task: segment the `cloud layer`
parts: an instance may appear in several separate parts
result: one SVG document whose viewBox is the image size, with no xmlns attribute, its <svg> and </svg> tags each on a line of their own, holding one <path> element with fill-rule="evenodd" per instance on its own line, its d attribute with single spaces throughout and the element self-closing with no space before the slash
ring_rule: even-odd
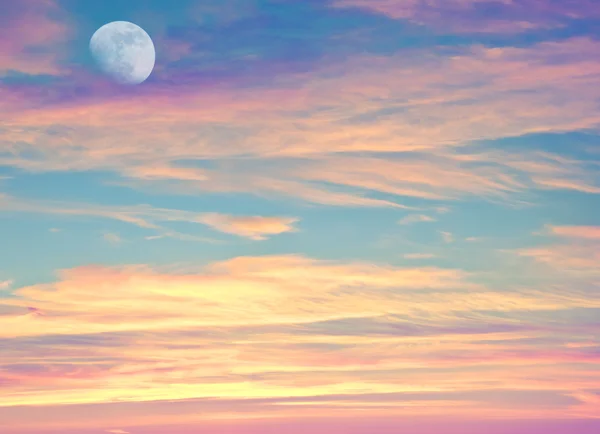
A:
<svg viewBox="0 0 600 434">
<path fill-rule="evenodd" d="M 56 282 L 20 288 L 1 304 L 0 339 L 12 342 L 4 351 L 2 379 L 5 389 L 0 406 L 37 405 L 103 404 L 116 400 L 129 402 L 196 399 L 256 399 L 261 411 L 270 412 L 311 401 L 320 408 L 369 407 L 379 401 L 374 396 L 381 393 L 383 409 L 404 405 L 414 410 L 427 402 L 428 411 L 458 410 L 463 405 L 501 412 L 501 408 L 487 400 L 509 383 L 514 391 L 545 393 L 562 389 L 567 394 L 599 386 L 592 367 L 598 362 L 597 342 L 585 340 L 593 324 L 549 321 L 542 318 L 551 311 L 562 315 L 576 309 L 600 309 L 600 299 L 591 294 L 553 290 L 493 291 L 474 283 L 460 270 L 434 268 L 399 268 L 372 264 L 317 260 L 298 256 L 239 257 L 183 274 L 165 273 L 142 266 L 111 268 L 97 266 L 64 270 Z M 582 410 L 577 398 L 561 410 L 561 414 Z M 472 376 L 472 369 L 484 371 L 486 376 Z M 539 319 L 522 320 L 538 311 Z M 531 415 L 544 408 L 532 406 Z"/>
<path fill-rule="evenodd" d="M 144 2 L 0 1 L 0 419 L 16 434 L 211 432 L 321 432 L 351 434 L 398 432 L 468 433 L 464 422 L 479 417 L 471 432 L 584 432 L 598 416 L 600 344 L 598 340 L 600 238 L 599 177 L 600 9 L 593 0 L 397 0 Z M 157 51 L 156 69 L 143 85 L 125 88 L 110 82 L 93 67 L 86 45 L 95 28 L 115 18 L 137 22 L 153 37 Z M 532 428 L 534 421 L 554 421 Z"/>
</svg>

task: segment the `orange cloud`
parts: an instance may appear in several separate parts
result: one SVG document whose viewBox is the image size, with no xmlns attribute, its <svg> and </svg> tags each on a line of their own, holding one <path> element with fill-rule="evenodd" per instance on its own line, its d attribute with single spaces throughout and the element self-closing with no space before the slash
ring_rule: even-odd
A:
<svg viewBox="0 0 600 434">
<path fill-rule="evenodd" d="M 256 240 L 265 240 L 267 235 L 272 235 L 295 231 L 293 224 L 299 220 L 294 218 L 276 217 L 246 216 L 234 216 L 215 213 L 208 213 L 199 218 L 201 222 L 219 231 L 250 238 Z"/>
<path fill-rule="evenodd" d="M 569 395 L 580 401 L 580 404 L 574 405 L 570 412 L 571 413 L 578 416 L 582 418 L 587 418 L 600 419 L 600 416 L 597 409 L 600 409 L 600 395 L 592 393 L 585 391 L 575 391 Z"/>
<path fill-rule="evenodd" d="M 530 257 L 536 261 L 550 266 L 555 270 L 589 273 L 596 273 L 600 272 L 598 265 L 600 261 L 600 227 L 594 226 L 558 226 L 548 225 L 546 228 L 548 234 L 565 240 L 562 244 L 553 244 L 539 247 L 522 249 L 517 252 L 520 256 Z"/>
<path fill-rule="evenodd" d="M 598 265 L 600 262 L 600 251 L 599 246 L 565 245 L 554 245 L 545 247 L 523 249 L 518 251 L 518 255 L 531 258 L 538 262 L 551 266 L 555 270 L 587 271 L 594 272 L 600 271 Z"/>
<path fill-rule="evenodd" d="M 555 235 L 568 238 L 576 238 L 594 240 L 600 240 L 600 226 L 548 226 L 552 234 Z"/>
</svg>

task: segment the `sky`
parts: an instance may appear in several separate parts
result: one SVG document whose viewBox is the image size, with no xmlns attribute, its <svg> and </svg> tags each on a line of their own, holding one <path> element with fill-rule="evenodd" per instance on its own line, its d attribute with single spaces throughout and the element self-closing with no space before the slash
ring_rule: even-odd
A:
<svg viewBox="0 0 600 434">
<path fill-rule="evenodd" d="M 551 434 L 600 432 L 600 10 L 597 0 L 101 0 L 0 0 L 0 431 L 4 434 L 321 433 L 334 434 Z M 144 28 L 156 48 L 155 68 L 147 81 L 131 87 L 115 83 L 97 67 L 88 49 L 94 30 L 111 21 L 130 21 Z"/>
</svg>

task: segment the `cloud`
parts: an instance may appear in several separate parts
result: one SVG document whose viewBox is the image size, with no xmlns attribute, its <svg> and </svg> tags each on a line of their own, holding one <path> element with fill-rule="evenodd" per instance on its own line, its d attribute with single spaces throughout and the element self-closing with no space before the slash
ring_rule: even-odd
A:
<svg viewBox="0 0 600 434">
<path fill-rule="evenodd" d="M 127 431 L 119 429 L 111 429 L 106 431 L 107 433 L 116 434 L 129 434 L 129 431 Z"/>
<path fill-rule="evenodd" d="M 11 280 L 3 280 L 5 281 L 0 281 L 0 291 L 6 290 L 10 289 L 13 283 L 13 281 Z"/>
<path fill-rule="evenodd" d="M 573 190 L 593 194 L 600 194 L 600 187 L 599 187 L 575 180 L 563 179 L 552 179 L 537 177 L 533 178 L 534 182 L 542 188 L 553 190 Z"/>
<path fill-rule="evenodd" d="M 247 216 L 234 216 L 215 213 L 206 213 L 199 218 L 201 222 L 219 231 L 249 238 L 255 240 L 263 240 L 268 237 L 266 236 L 296 231 L 292 224 L 299 220 L 295 218 L 275 217 Z"/>
<path fill-rule="evenodd" d="M 482 284 L 491 275 L 407 261 L 434 258 L 429 253 L 406 253 L 398 266 L 346 260 L 333 261 L 298 255 L 251 256 L 186 266 L 94 265 L 63 269 L 55 279 L 16 288 L 0 300 L 0 412 L 50 430 L 62 410 L 67 424 L 97 418 L 96 427 L 178 422 L 199 418 L 348 416 L 360 409 L 362 415 L 477 415 L 512 418 L 593 416 L 597 400 L 587 391 L 600 386 L 598 344 L 593 340 L 600 303 L 595 285 L 579 286 L 599 263 L 596 227 L 552 226 L 546 229 L 555 244 L 525 248 L 518 253 L 557 269 L 570 271 L 568 286 L 545 282 L 518 286 L 519 275 Z M 162 41 L 170 49 L 167 65 L 144 87 L 117 91 L 108 84 L 76 76 L 50 84 L 0 85 L 0 164 L 28 172 L 99 172 L 110 185 L 179 194 L 248 194 L 331 206 L 384 207 L 411 213 L 400 224 L 433 221 L 450 208 L 439 202 L 467 199 L 514 202 L 531 199 L 532 193 L 567 190 L 588 194 L 600 193 L 597 168 L 583 151 L 578 158 L 566 156 L 577 144 L 548 153 L 488 142 L 507 137 L 598 128 L 600 45 L 591 37 L 511 47 L 470 46 L 404 49 L 393 55 L 346 56 L 336 64 L 326 57 L 301 71 L 274 72 L 266 63 L 263 77 L 230 78 L 225 74 L 207 78 L 178 61 L 195 52 L 194 42 Z M 55 215 L 64 218 L 107 219 L 141 228 L 148 241 L 164 238 L 210 242 L 202 233 L 183 234 L 172 229 L 179 221 L 200 232 L 210 229 L 255 240 L 296 231 L 297 217 L 229 214 L 141 205 L 119 206 L 25 199 L 0 194 L 1 211 Z M 359 6 L 434 27 L 446 16 L 443 30 L 507 32 L 562 25 L 558 2 L 537 2 L 541 11 L 511 21 L 507 15 L 477 20 L 485 2 L 406 2 L 398 15 L 380 0 Z M 27 74 L 67 74 L 59 63 L 66 27 L 52 34 L 53 25 L 40 18 L 39 38 L 10 50 L 0 65 Z M 209 23 L 230 23 L 247 13 L 233 5 L 224 13 L 206 14 L 207 2 L 195 13 Z M 501 277 L 507 275 L 499 262 L 488 263 Z M 455 240 L 451 232 L 437 232 L 446 243 Z M 117 233 L 105 233 L 106 241 L 119 242 Z M 58 48 L 46 55 L 46 41 Z"/>
<path fill-rule="evenodd" d="M 122 238 L 117 234 L 108 232 L 103 234 L 103 239 L 107 242 L 111 244 L 119 244 L 122 242 Z"/>
<path fill-rule="evenodd" d="M 548 226 L 550 232 L 554 235 L 567 238 L 585 239 L 592 240 L 600 240 L 600 226 Z"/>
<path fill-rule="evenodd" d="M 443 231 L 441 231 L 439 232 L 442 237 L 443 241 L 446 243 L 451 243 L 454 241 L 454 237 L 452 233 Z"/>
<path fill-rule="evenodd" d="M 413 253 L 411 254 L 406 254 L 402 256 L 406 259 L 429 259 L 434 258 L 437 256 L 433 254 L 423 253 Z"/>
<path fill-rule="evenodd" d="M 551 244 L 537 247 L 521 249 L 517 251 L 518 255 L 531 258 L 537 262 L 551 266 L 553 270 L 574 272 L 581 273 L 596 273 L 600 272 L 598 265 L 600 262 L 600 228 L 596 226 L 557 226 L 549 225 L 545 227 L 547 235 L 564 240 L 561 244 Z"/>
<path fill-rule="evenodd" d="M 554 270 L 599 272 L 598 267 L 600 256 L 599 246 L 587 246 L 573 244 L 569 245 L 554 245 L 536 248 L 528 248 L 519 250 L 518 255 L 531 258 L 536 261 L 550 266 Z"/>
<path fill-rule="evenodd" d="M 485 398 L 503 393 L 507 384 L 524 395 L 533 390 L 538 396 L 585 388 L 600 379 L 593 367 L 599 362 L 596 346 L 564 345 L 589 340 L 593 324 L 565 322 L 560 318 L 587 309 L 600 310 L 599 297 L 570 288 L 541 287 L 534 289 L 501 288 L 493 290 L 472 282 L 474 277 L 461 270 L 432 267 L 396 267 L 365 262 L 331 261 L 293 255 L 285 256 L 239 257 L 177 271 L 138 265 L 116 267 L 88 266 L 63 270 L 53 282 L 19 287 L 11 298 L 0 300 L 0 347 L 2 351 L 0 414 L 3 407 L 63 406 L 92 404 L 147 405 L 164 401 L 208 409 L 218 418 L 250 406 L 254 414 L 286 414 L 281 405 L 323 409 L 364 407 L 363 402 L 377 403 L 388 409 L 403 404 L 406 408 L 422 408 L 424 401 L 469 401 L 468 408 L 517 413 Z M 441 403 L 425 406 L 433 414 L 457 414 Z M 571 405 L 554 398 L 563 415 Z M 134 427 L 118 417 L 110 423 Z M 538 409 L 542 403 L 529 399 L 530 409 Z"/>
<path fill-rule="evenodd" d="M 420 214 L 413 214 L 407 216 L 403 218 L 398 221 L 398 224 L 405 225 L 421 222 L 432 222 L 436 221 L 435 219 L 429 216 Z"/>
<path fill-rule="evenodd" d="M 560 27 L 575 19 L 598 15 L 597 8 L 592 0 L 578 0 L 566 3 L 559 0 L 522 0 L 515 2 L 508 0 L 335 0 L 331 6 L 338 8 L 355 8 L 385 15 L 393 19 L 407 20 L 434 28 L 437 32 L 482 33 L 519 33 L 539 29 Z"/>
<path fill-rule="evenodd" d="M 423 315 L 452 315 L 462 311 L 491 309 L 501 311 L 528 309 L 561 309 L 570 306 L 594 306 L 594 302 L 555 294 L 490 292 L 466 280 L 464 273 L 458 270 L 433 268 L 400 268 L 376 266 L 371 264 L 319 261 L 299 256 L 270 256 L 266 257 L 241 257 L 210 265 L 200 274 L 163 274 L 145 267 L 125 267 L 121 268 L 85 267 L 62 271 L 59 282 L 22 288 L 16 291 L 17 298 L 3 301 L 5 305 L 25 308 L 33 307 L 45 313 L 46 319 L 41 323 L 26 316 L 11 316 L 0 319 L 0 337 L 3 330 L 11 336 L 36 336 L 45 334 L 89 333 L 141 330 L 167 330 L 183 327 L 284 324 L 376 316 L 388 314 L 408 315 L 417 318 Z M 103 288 L 110 288 L 110 298 Z M 226 287 L 227 298 L 222 296 Z"/>
<path fill-rule="evenodd" d="M 102 206 L 91 204 L 24 200 L 5 195 L 0 205 L 0 209 L 7 211 L 49 214 L 68 216 L 78 216 L 92 218 L 101 218 L 115 220 L 135 225 L 141 228 L 156 231 L 157 235 L 147 236 L 146 239 L 156 239 L 166 237 L 208 242 L 217 242 L 208 238 L 180 233 L 164 227 L 159 222 L 181 221 L 206 225 L 221 232 L 233 234 L 257 240 L 262 240 L 271 235 L 295 231 L 293 224 L 299 220 L 297 218 L 283 217 L 248 216 L 233 216 L 216 213 L 198 213 L 189 211 L 151 207 L 147 205 L 127 206 Z M 119 235 L 112 233 L 107 233 L 102 236 L 107 242 L 116 243 L 122 241 Z"/>
<path fill-rule="evenodd" d="M 576 414 L 580 417 L 585 418 L 591 418 L 598 419 L 597 410 L 600 406 L 600 394 L 587 391 L 579 390 L 569 394 L 570 396 L 578 400 L 578 404 L 574 405 L 571 409 L 572 413 Z"/>
<path fill-rule="evenodd" d="M 58 21 L 51 17 L 64 15 L 58 6 L 51 0 L 34 1 L 30 0 L 23 0 L 18 2 L 3 4 L 3 14 L 0 20 L 0 48 L 3 54 L 0 58 L 0 77 L 10 72 L 14 72 L 33 75 L 49 74 L 54 75 L 64 74 L 65 72 L 59 61 L 57 54 L 60 50 L 60 44 L 66 41 L 70 30 L 64 21 Z"/>
<path fill-rule="evenodd" d="M 46 100 L 48 94 L 31 87 L 2 89 L 1 108 L 7 126 L 1 139 L 6 152 L 0 155 L 0 163 L 29 171 L 107 171 L 122 179 L 122 185 L 188 194 L 212 193 L 245 193 L 265 197 L 285 197 L 326 205 L 364 207 L 403 207 L 405 198 L 452 200 L 472 195 L 495 200 L 512 198 L 533 190 L 566 189 L 595 193 L 600 186 L 587 161 L 565 160 L 560 155 L 525 151 L 501 152 L 478 142 L 509 136 L 597 128 L 600 117 L 595 103 L 600 94 L 595 84 L 600 73 L 598 42 L 585 38 L 574 38 L 557 42 L 544 42 L 528 47 L 493 48 L 477 46 L 452 50 L 412 50 L 386 57 L 367 55 L 351 58 L 340 64 L 316 65 L 313 71 L 274 80 L 269 87 L 202 87 L 187 85 L 166 88 L 159 84 L 127 95 L 112 94 L 105 88 L 89 88 L 89 96 L 71 97 L 68 88 L 57 87 L 56 93 L 66 92 L 58 101 Z M 374 196 L 385 192 L 386 200 Z"/>
<path fill-rule="evenodd" d="M 0 203 L 0 207 L 6 211 L 69 216 L 111 219 L 135 225 L 141 228 L 159 231 L 163 229 L 154 221 L 178 220 L 193 221 L 197 218 L 197 214 L 177 210 L 159 209 L 144 205 L 119 207 L 103 206 L 81 203 L 71 203 L 48 201 L 41 201 L 23 200 L 5 195 L 4 201 Z M 108 238 L 115 240 L 114 236 L 109 235 Z"/>
</svg>

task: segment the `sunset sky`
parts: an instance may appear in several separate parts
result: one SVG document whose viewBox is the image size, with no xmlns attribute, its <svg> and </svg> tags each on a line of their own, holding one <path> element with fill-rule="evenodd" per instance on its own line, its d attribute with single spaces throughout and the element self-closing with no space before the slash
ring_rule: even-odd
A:
<svg viewBox="0 0 600 434">
<path fill-rule="evenodd" d="M 0 0 L 0 433 L 5 434 L 402 434 L 591 434 L 600 432 L 600 2 L 591 0 Z M 96 67 L 87 46 L 94 31 L 110 21 L 130 21 L 144 28 L 155 42 L 156 62 L 152 76 L 137 86 L 116 85 Z"/>
</svg>

